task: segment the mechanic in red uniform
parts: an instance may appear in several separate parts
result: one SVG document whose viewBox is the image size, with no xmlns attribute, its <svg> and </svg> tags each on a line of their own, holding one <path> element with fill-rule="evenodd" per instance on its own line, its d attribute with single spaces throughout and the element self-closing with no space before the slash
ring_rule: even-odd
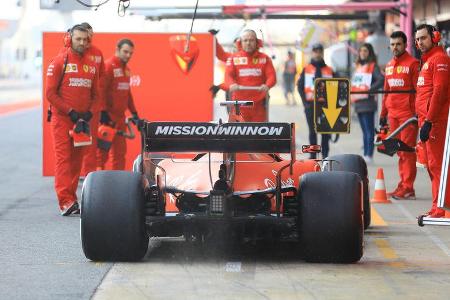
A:
<svg viewBox="0 0 450 300">
<path fill-rule="evenodd" d="M 427 160 L 427 169 L 431 180 L 432 188 L 432 208 L 426 215 L 437 218 L 443 217 L 445 213 L 443 209 L 437 208 L 437 203 L 443 156 L 450 97 L 449 91 L 450 63 L 450 59 L 439 44 L 440 34 L 433 26 L 426 24 L 418 25 L 415 35 L 416 44 L 422 55 L 421 60 L 422 64 L 417 83 L 416 110 L 419 120 L 420 131 L 419 135 L 421 141 L 425 143 L 425 148 Z M 450 193 L 447 193 L 447 200 L 450 195 Z"/>
<path fill-rule="evenodd" d="M 218 32 L 218 30 L 212 29 L 209 30 L 209 34 L 210 33 L 214 36 L 215 44 L 216 50 L 215 48 L 216 56 L 220 61 L 226 63 L 228 59 L 229 58 L 233 55 L 233 52 L 226 52 L 222 45 L 220 44 L 215 36 Z M 222 89 L 226 91 L 226 99 L 229 100 L 229 92 L 225 90 L 225 88 L 224 83 L 222 83 L 218 85 L 213 85 L 209 88 L 212 93 L 213 97 L 217 94 L 218 91 Z"/>
<path fill-rule="evenodd" d="M 128 39 L 122 39 L 118 42 L 115 55 L 105 62 L 105 92 L 106 112 L 102 112 L 100 123 L 108 123 L 110 118 L 115 124 L 115 129 L 124 131 L 126 130 L 125 113 L 127 109 L 131 112 L 135 123 L 139 120 L 138 114 L 134 103 L 130 88 L 130 70 L 127 64 L 129 61 L 134 51 L 134 45 L 132 41 Z M 118 135 L 113 138 L 111 149 L 107 152 L 98 148 L 97 157 L 97 165 L 99 169 L 104 169 L 106 161 L 110 160 L 112 170 L 125 170 L 125 158 L 127 147 L 125 137 Z M 107 118 L 103 116 L 105 113 L 109 114 Z"/>
<path fill-rule="evenodd" d="M 404 32 L 400 31 L 394 31 L 390 37 L 390 44 L 391 50 L 394 56 L 387 64 L 385 70 L 385 74 L 384 91 L 394 91 L 398 90 L 407 91 L 411 91 L 415 90 L 419 69 L 419 61 L 406 52 L 407 38 Z M 390 131 L 392 132 L 408 119 L 415 116 L 415 96 L 413 93 L 409 94 L 385 94 L 382 103 L 382 107 L 379 120 L 380 126 L 385 126 L 389 120 Z M 398 151 L 399 158 L 398 165 L 400 180 L 396 189 L 387 194 L 395 199 L 401 199 L 410 200 L 415 199 L 414 183 L 416 176 L 416 153 L 412 152 Z M 410 124 L 400 132 L 398 138 L 409 146 L 414 148 L 416 146 L 417 132 L 418 129 L 416 124 Z"/>
<path fill-rule="evenodd" d="M 88 45 L 85 54 L 96 66 L 99 76 L 99 92 L 98 97 L 91 109 L 93 116 L 90 122 L 90 127 L 92 135 L 92 144 L 86 147 L 82 166 L 81 175 L 86 176 L 90 172 L 97 170 L 97 160 L 96 156 L 97 150 L 97 134 L 100 117 L 100 111 L 105 111 L 104 88 L 104 81 L 105 71 L 104 58 L 102 52 L 99 48 L 92 44 L 93 32 L 92 26 L 89 23 L 85 22 L 80 24 L 80 25 L 85 27 L 88 31 Z M 106 112 L 102 113 L 103 118 L 109 118 Z"/>
<path fill-rule="evenodd" d="M 258 50 L 261 45 L 261 41 L 257 39 L 256 32 L 247 28 L 241 35 L 238 44 L 241 48 L 228 59 L 225 74 L 224 88 L 232 93 L 232 100 L 249 100 L 254 101 L 253 107 L 241 107 L 241 113 L 245 121 L 250 122 L 263 122 L 267 121 L 267 108 L 266 97 L 270 88 L 276 84 L 276 74 L 270 57 Z M 259 87 L 259 90 L 239 90 L 240 86 L 252 86 Z"/>
<path fill-rule="evenodd" d="M 46 78 L 46 96 L 52 108 L 52 114 L 51 125 L 55 155 L 55 188 L 62 216 L 66 216 L 79 211 L 76 192 L 81 169 L 84 147 L 74 147 L 72 139 L 69 135 L 69 131 L 73 129 L 75 123 L 81 118 L 88 122 L 92 117 L 91 109 L 98 94 L 98 71 L 95 64 L 84 54 L 88 43 L 88 32 L 82 25 L 76 25 L 70 30 L 71 46 L 66 53 L 57 56 L 48 67 Z"/>
</svg>

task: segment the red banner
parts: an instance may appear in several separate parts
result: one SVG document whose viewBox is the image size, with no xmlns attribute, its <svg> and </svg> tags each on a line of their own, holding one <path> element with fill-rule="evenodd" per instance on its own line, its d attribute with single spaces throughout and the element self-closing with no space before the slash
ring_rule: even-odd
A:
<svg viewBox="0 0 450 300">
<path fill-rule="evenodd" d="M 211 34 L 193 34 L 194 46 L 189 51 L 191 60 L 184 59 L 190 67 L 182 69 L 174 58 L 173 38 L 184 34 L 164 33 L 95 33 L 93 43 L 102 50 L 105 60 L 114 55 L 117 41 L 123 38 L 130 38 L 135 45 L 134 54 L 129 63 L 131 74 L 130 84 L 135 103 L 140 117 L 153 121 L 211 121 L 213 114 L 213 100 L 209 88 L 213 83 L 213 40 Z M 54 154 L 50 127 L 50 123 L 46 122 L 48 103 L 45 96 L 45 75 L 49 64 L 63 46 L 63 33 L 43 33 L 43 40 L 43 126 L 43 176 L 54 176 Z M 128 140 L 127 163 L 127 169 L 131 169 L 132 162 L 140 152 L 141 142 L 138 134 L 134 140 Z"/>
</svg>

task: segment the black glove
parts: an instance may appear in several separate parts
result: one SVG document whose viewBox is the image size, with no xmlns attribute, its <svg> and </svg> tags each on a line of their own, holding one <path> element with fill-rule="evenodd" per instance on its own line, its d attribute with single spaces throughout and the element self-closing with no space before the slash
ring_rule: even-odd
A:
<svg viewBox="0 0 450 300">
<path fill-rule="evenodd" d="M 81 119 L 86 120 L 84 121 L 89 122 L 92 118 L 93 115 L 92 112 L 88 111 L 86 112 L 81 114 Z"/>
<path fill-rule="evenodd" d="M 385 127 L 387 124 L 387 117 L 380 117 L 379 119 L 379 123 L 380 127 Z"/>
<path fill-rule="evenodd" d="M 111 121 L 111 119 L 107 111 L 101 111 L 100 116 L 100 123 L 103 124 L 109 124 Z"/>
<path fill-rule="evenodd" d="M 137 126 L 140 120 L 137 112 L 132 112 L 132 116 L 131 121 L 133 124 Z"/>
<path fill-rule="evenodd" d="M 209 33 L 213 35 L 215 35 L 220 31 L 215 29 L 211 29 L 207 31 L 209 32 Z"/>
<path fill-rule="evenodd" d="M 84 124 L 83 131 L 88 135 L 92 134 L 90 132 L 90 126 L 88 122 L 82 122 L 84 123 L 83 126 Z"/>
<path fill-rule="evenodd" d="M 421 142 L 426 142 L 429 138 L 429 134 L 431 130 L 432 126 L 432 123 L 429 121 L 424 121 L 424 122 L 421 128 L 420 129 L 420 134 L 419 134 Z"/>
<path fill-rule="evenodd" d="M 76 111 L 72 109 L 68 114 L 71 119 L 72 122 L 75 123 L 81 118 L 81 114 Z"/>
<path fill-rule="evenodd" d="M 216 85 L 212 85 L 209 89 L 211 92 L 213 97 L 215 97 L 215 96 L 220 89 L 220 87 Z"/>
</svg>

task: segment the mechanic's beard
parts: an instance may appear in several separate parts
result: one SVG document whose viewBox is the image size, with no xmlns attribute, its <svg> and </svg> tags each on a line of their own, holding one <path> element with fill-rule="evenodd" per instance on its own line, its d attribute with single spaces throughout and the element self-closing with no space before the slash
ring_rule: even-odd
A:
<svg viewBox="0 0 450 300">
<path fill-rule="evenodd" d="M 253 54 L 256 50 L 256 48 L 252 49 L 250 49 L 248 50 L 245 49 L 243 50 L 249 54 Z"/>
<path fill-rule="evenodd" d="M 394 56 L 399 57 L 405 53 L 405 51 L 400 52 L 402 51 L 395 51 Z"/>
<path fill-rule="evenodd" d="M 74 51 L 80 55 L 83 55 L 86 49 L 84 46 L 79 46 L 75 48 L 73 48 Z"/>
</svg>

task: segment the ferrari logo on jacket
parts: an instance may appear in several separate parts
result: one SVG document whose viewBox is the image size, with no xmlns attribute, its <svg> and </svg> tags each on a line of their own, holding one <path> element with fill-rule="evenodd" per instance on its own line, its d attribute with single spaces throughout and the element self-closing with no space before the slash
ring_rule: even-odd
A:
<svg viewBox="0 0 450 300">
<path fill-rule="evenodd" d="M 265 64 L 266 62 L 266 58 L 262 57 L 264 58 L 253 58 L 252 60 L 253 64 Z"/>
</svg>

